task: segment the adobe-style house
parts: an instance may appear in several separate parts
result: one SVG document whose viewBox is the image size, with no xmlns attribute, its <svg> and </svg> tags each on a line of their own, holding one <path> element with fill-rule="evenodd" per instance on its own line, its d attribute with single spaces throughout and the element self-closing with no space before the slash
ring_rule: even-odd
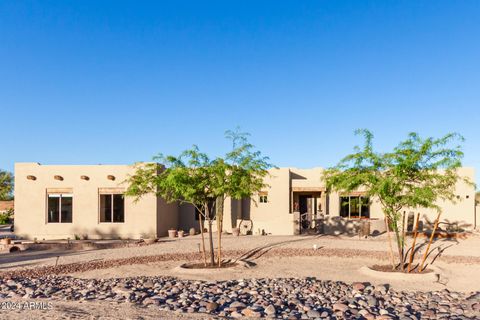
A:
<svg viewBox="0 0 480 320">
<path fill-rule="evenodd" d="M 128 238 L 133 239 L 165 236 L 169 228 L 188 230 L 193 227 L 198 230 L 198 215 L 192 205 L 167 204 L 164 200 L 153 195 L 147 195 L 135 203 L 132 198 L 122 196 L 127 186 L 123 182 L 134 169 L 131 165 L 41 165 L 37 163 L 16 163 L 15 168 L 15 233 L 20 237 L 41 239 L 108 238 Z M 224 230 L 230 232 L 237 226 L 241 233 L 287 235 L 316 232 L 321 233 L 354 233 L 358 227 L 358 221 L 372 221 L 372 232 L 384 230 L 383 214 L 376 199 L 367 199 L 361 191 L 349 194 L 327 193 L 321 178 L 323 168 L 304 169 L 280 168 L 271 170 L 265 182 L 269 186 L 250 199 L 236 200 L 227 198 L 224 208 Z M 443 227 L 476 228 L 475 188 L 460 181 L 456 188 L 458 201 L 441 203 Z M 422 214 L 422 221 L 427 225 L 436 218 L 436 212 L 429 210 L 415 210 Z M 462 168 L 459 174 L 474 180 L 474 170 L 470 168 Z"/>
</svg>

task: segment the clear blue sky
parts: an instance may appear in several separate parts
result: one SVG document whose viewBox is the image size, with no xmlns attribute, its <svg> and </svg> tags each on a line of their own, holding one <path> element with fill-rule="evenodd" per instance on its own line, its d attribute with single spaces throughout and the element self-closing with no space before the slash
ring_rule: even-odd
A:
<svg viewBox="0 0 480 320">
<path fill-rule="evenodd" d="M 352 135 L 355 128 L 369 128 L 375 133 L 377 146 L 383 150 L 391 148 L 411 130 L 426 136 L 438 136 L 455 130 L 466 137 L 464 165 L 480 168 L 480 1 L 158 1 L 5 1 L 0 1 L 0 105 L 1 131 L 0 168 L 12 170 L 14 162 L 37 162 L 48 164 L 130 163 L 149 159 L 158 152 L 175 154 L 195 143 L 214 156 L 229 149 L 222 132 L 238 125 L 252 134 L 252 142 L 278 166 L 332 166 L 359 141 Z"/>
</svg>

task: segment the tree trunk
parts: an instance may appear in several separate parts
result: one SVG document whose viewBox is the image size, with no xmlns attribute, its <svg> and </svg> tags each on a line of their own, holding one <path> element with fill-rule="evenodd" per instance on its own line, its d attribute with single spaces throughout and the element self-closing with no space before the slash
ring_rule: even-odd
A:
<svg viewBox="0 0 480 320">
<path fill-rule="evenodd" d="M 217 197 L 216 202 L 216 217 L 217 221 L 218 241 L 218 266 L 221 267 L 222 263 L 222 250 L 221 237 L 223 226 L 223 216 L 224 202 L 224 198 L 222 195 L 221 197 Z"/>
<path fill-rule="evenodd" d="M 400 232 L 396 223 L 395 225 L 395 234 L 397 245 L 398 252 L 400 265 L 402 271 L 404 271 L 403 254 L 403 250 L 400 237 Z"/>
<path fill-rule="evenodd" d="M 214 249 L 213 243 L 212 226 L 212 221 L 210 217 L 210 214 L 209 209 L 207 204 L 206 211 L 206 216 L 208 220 L 208 226 L 209 238 L 210 256 L 210 262 L 211 266 L 214 266 L 215 264 Z"/>
<path fill-rule="evenodd" d="M 385 222 L 386 230 L 388 238 L 389 250 L 391 260 L 392 270 L 392 271 L 395 270 L 395 266 L 394 259 L 393 249 L 391 241 L 390 229 L 389 224 L 389 220 L 388 216 L 385 215 Z"/>
<path fill-rule="evenodd" d="M 206 253 L 205 242 L 203 230 L 202 215 L 203 214 L 199 213 L 199 224 L 201 236 L 202 242 L 202 250 L 204 262 L 204 265 L 207 266 Z"/>
<path fill-rule="evenodd" d="M 403 249 L 401 237 L 399 228 L 398 224 L 398 220 L 399 220 L 395 210 L 391 208 L 391 209 L 387 210 L 390 212 L 390 219 L 393 232 L 394 230 L 395 236 L 395 240 L 396 240 L 399 259 L 399 264 L 402 271 L 404 270 L 403 255 Z"/>
<path fill-rule="evenodd" d="M 402 215 L 402 265 L 404 265 L 405 261 L 405 253 L 406 241 L 405 224 L 406 212 L 404 211 Z"/>
</svg>

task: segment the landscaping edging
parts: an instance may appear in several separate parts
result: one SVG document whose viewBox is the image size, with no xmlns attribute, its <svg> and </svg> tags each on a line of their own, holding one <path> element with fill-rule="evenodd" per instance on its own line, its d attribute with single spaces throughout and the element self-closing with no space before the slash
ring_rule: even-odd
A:
<svg viewBox="0 0 480 320">
<path fill-rule="evenodd" d="M 364 274 L 372 277 L 379 278 L 389 280 L 417 281 L 427 281 L 432 282 L 437 281 L 440 274 L 439 269 L 431 266 L 427 267 L 433 272 L 423 273 L 413 273 L 391 272 L 380 271 L 374 270 L 368 266 L 364 266 L 359 269 Z"/>
<path fill-rule="evenodd" d="M 206 274 L 210 274 L 213 272 L 221 272 L 227 270 L 242 270 L 247 268 L 251 268 L 254 264 L 241 260 L 231 262 L 227 262 L 235 265 L 226 267 L 218 268 L 193 268 L 189 267 L 189 263 L 185 263 L 178 266 L 173 269 L 176 273 L 181 274 L 199 275 Z"/>
</svg>

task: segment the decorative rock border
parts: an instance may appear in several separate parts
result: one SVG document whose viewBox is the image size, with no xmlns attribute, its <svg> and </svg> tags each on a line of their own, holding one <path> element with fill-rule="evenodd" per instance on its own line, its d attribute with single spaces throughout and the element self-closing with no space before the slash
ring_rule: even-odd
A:
<svg viewBox="0 0 480 320">
<path fill-rule="evenodd" d="M 426 292 L 404 292 L 392 290 L 388 285 L 374 285 L 358 282 L 349 284 L 339 281 L 322 281 L 312 278 L 243 279 L 224 281 L 211 281 L 183 280 L 171 277 L 142 277 L 111 279 L 80 279 L 64 276 L 49 276 L 30 279 L 25 278 L 5 279 L 0 278 L 0 303 L 5 300 L 42 299 L 76 301 L 102 301 L 108 309 L 108 303 L 129 303 L 179 313 L 198 313 L 225 318 L 264 317 L 286 319 L 369 319 L 383 320 L 392 319 L 406 320 L 429 319 L 478 319 L 480 315 L 480 292 L 462 293 L 445 290 Z"/>
</svg>

